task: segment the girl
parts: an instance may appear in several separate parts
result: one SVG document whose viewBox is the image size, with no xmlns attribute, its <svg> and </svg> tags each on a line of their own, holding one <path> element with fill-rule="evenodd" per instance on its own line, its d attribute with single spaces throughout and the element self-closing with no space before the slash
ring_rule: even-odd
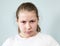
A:
<svg viewBox="0 0 60 46">
<path fill-rule="evenodd" d="M 4 43 L 2 46 L 59 46 L 59 45 L 56 40 L 54 40 L 51 36 L 44 34 L 41 33 L 41 30 L 38 24 L 39 19 L 38 15 L 38 11 L 35 5 L 31 3 L 27 2 L 22 4 L 18 7 L 18 8 L 16 12 L 16 19 L 18 27 L 18 35 L 17 35 L 14 37 L 8 38 Z"/>
</svg>

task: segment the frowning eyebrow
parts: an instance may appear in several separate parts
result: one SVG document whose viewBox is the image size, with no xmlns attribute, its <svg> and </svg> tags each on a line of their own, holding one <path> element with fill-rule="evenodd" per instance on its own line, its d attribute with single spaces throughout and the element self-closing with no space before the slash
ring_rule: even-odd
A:
<svg viewBox="0 0 60 46">
<path fill-rule="evenodd" d="M 30 22 L 35 22 L 37 20 L 30 20 Z"/>
<path fill-rule="evenodd" d="M 31 19 L 30 21 L 29 19 L 29 22 L 35 22 L 36 20 L 35 19 Z M 22 20 L 19 22 L 26 23 L 27 21 L 27 20 Z"/>
<path fill-rule="evenodd" d="M 22 22 L 21 20 L 21 23 L 25 23 L 27 22 L 23 20 Z"/>
</svg>

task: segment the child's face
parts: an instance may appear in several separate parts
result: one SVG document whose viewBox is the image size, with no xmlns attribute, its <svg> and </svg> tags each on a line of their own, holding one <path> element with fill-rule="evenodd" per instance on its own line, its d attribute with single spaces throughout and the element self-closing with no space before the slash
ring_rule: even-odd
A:
<svg viewBox="0 0 60 46">
<path fill-rule="evenodd" d="M 23 37 L 30 37 L 36 34 L 37 33 L 36 29 L 37 31 L 38 20 L 36 16 L 36 13 L 33 11 L 28 11 L 24 10 L 26 11 L 20 11 L 18 15 L 19 17 L 18 21 L 17 19 L 18 26 L 20 30 L 20 35 Z"/>
</svg>

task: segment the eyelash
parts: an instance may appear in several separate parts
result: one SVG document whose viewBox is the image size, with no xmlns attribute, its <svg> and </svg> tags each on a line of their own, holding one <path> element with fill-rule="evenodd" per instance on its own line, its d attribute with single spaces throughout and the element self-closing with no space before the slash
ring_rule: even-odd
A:
<svg viewBox="0 0 60 46">
<path fill-rule="evenodd" d="M 32 20 L 29 22 L 32 23 L 36 21 Z M 21 23 L 26 23 L 26 21 L 22 21 Z"/>
<path fill-rule="evenodd" d="M 26 23 L 26 21 L 22 21 L 22 23 Z"/>
<path fill-rule="evenodd" d="M 30 22 L 36 22 L 32 20 L 31 20 Z"/>
</svg>

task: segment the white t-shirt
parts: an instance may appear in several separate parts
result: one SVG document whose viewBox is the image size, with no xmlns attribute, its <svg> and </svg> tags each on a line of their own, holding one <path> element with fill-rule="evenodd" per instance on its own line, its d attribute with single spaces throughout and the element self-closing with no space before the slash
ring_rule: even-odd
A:
<svg viewBox="0 0 60 46">
<path fill-rule="evenodd" d="M 45 34 L 39 33 L 37 35 L 29 38 L 23 38 L 18 35 L 17 35 L 14 37 L 9 38 L 4 42 L 2 46 L 60 46 L 55 39 L 54 39 L 50 36 Z"/>
</svg>

